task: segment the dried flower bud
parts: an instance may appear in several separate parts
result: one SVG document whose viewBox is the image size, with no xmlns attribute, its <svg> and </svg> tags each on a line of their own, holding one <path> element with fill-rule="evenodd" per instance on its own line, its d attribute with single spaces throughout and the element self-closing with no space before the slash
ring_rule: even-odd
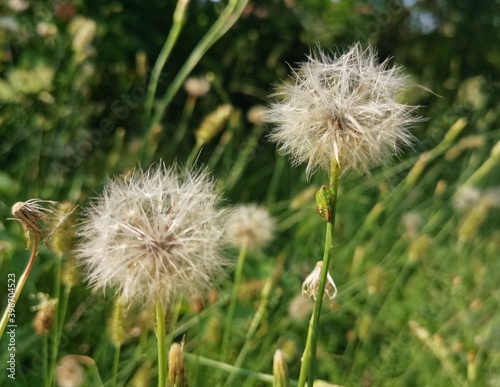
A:
<svg viewBox="0 0 500 387">
<path fill-rule="evenodd" d="M 318 261 L 314 269 L 308 277 L 304 280 L 302 287 L 302 294 L 309 298 L 316 300 L 318 293 L 318 289 L 320 281 L 320 274 L 322 269 L 323 263 L 322 261 Z M 337 292 L 337 288 L 330 274 L 328 272 L 323 297 L 326 295 L 332 302 L 336 296 Z"/>
<path fill-rule="evenodd" d="M 49 217 L 53 212 L 52 207 L 58 202 L 38 199 L 31 199 L 25 202 L 17 202 L 12 207 L 12 212 L 15 218 L 9 218 L 20 222 L 24 230 L 27 241 L 27 248 L 29 248 L 31 244 L 30 239 L 30 233 L 33 233 L 35 237 L 42 239 L 45 243 L 50 238 L 51 234 L 48 230 L 48 225 L 50 222 Z M 49 203 L 49 208 L 46 208 L 41 205 L 43 203 Z M 43 221 L 47 225 L 42 225 L 39 221 Z"/>
<path fill-rule="evenodd" d="M 195 98 L 200 97 L 206 95 L 210 91 L 211 87 L 210 81 L 204 77 L 199 77 L 197 78 L 193 77 L 189 77 L 184 84 L 184 87 L 186 91 L 190 96 Z"/>
<path fill-rule="evenodd" d="M 39 304 L 32 309 L 37 311 L 34 319 L 33 324 L 35 331 L 38 335 L 47 335 L 53 327 L 55 314 L 58 302 L 58 299 L 50 299 L 49 295 L 42 293 L 37 294 L 37 296 L 40 300 Z"/>
<path fill-rule="evenodd" d="M 285 357 L 282 351 L 278 349 L 274 354 L 273 363 L 273 372 L 274 380 L 273 387 L 289 387 L 289 380 L 288 369 Z"/>
<path fill-rule="evenodd" d="M 83 385 L 85 380 L 85 371 L 83 367 L 78 360 L 79 357 L 72 355 L 67 355 L 61 358 L 56 367 L 55 372 L 56 382 L 59 387 L 79 387 Z"/>
<path fill-rule="evenodd" d="M 173 343 L 169 351 L 168 358 L 168 380 L 169 386 L 174 387 L 186 387 L 190 384 L 188 382 L 187 373 L 184 364 L 184 343 L 179 344 L 177 343 Z"/>
<path fill-rule="evenodd" d="M 202 146 L 206 144 L 214 137 L 218 134 L 229 117 L 232 110 L 232 106 L 228 104 L 223 104 L 210 114 L 204 119 L 195 133 L 196 140 L 198 145 Z"/>
<path fill-rule="evenodd" d="M 190 298 L 190 307 L 194 312 L 198 314 L 202 312 L 205 308 L 205 302 L 201 296 L 199 295 L 192 295 Z"/>
</svg>

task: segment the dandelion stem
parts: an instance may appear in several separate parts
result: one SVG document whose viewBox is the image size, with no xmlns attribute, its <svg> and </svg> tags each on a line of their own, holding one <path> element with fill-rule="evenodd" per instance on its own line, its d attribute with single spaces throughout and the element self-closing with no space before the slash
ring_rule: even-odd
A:
<svg viewBox="0 0 500 387">
<path fill-rule="evenodd" d="M 17 286 L 14 292 L 12 299 L 10 299 L 7 305 L 1 320 L 0 323 L 0 338 L 1 338 L 9 320 L 10 315 L 14 312 L 15 305 L 20 295 L 29 275 L 34 263 L 37 254 L 38 246 L 38 237 L 34 232 L 34 241 L 32 251 L 27 265 L 23 273 L 20 278 Z"/>
<path fill-rule="evenodd" d="M 166 328 L 164 308 L 160 299 L 156 299 L 156 332 L 158 343 L 158 387 L 165 387 L 167 378 L 166 371 L 166 361 L 167 357 L 166 344 Z"/>
<path fill-rule="evenodd" d="M 246 256 L 247 249 L 244 244 L 241 249 L 238 257 L 234 280 L 230 302 L 225 322 L 222 346 L 221 357 L 222 361 L 226 360 L 228 350 L 230 341 L 231 331 L 238 295 L 239 289 L 241 282 L 244 264 Z"/>
<path fill-rule="evenodd" d="M 190 1 L 182 0 L 178 0 L 173 16 L 173 23 L 168 36 L 157 59 L 151 74 L 151 78 L 149 82 L 144 108 L 145 117 L 149 118 L 153 108 L 153 102 L 161 72 L 161 71 L 167 60 L 172 50 L 176 43 L 183 26 L 186 18 L 186 12 Z"/>
<path fill-rule="evenodd" d="M 316 297 L 314 309 L 309 328 L 307 340 L 302 361 L 299 383 L 299 387 L 305 386 L 305 374 L 308 374 L 308 385 L 312 387 L 314 379 L 319 320 L 325 287 L 326 285 L 330 261 L 333 236 L 336 214 L 336 209 L 338 185 L 338 181 L 340 173 L 340 169 L 335 159 L 332 159 L 331 166 L 330 185 L 333 198 L 331 202 L 331 216 L 327 222 L 323 261 L 318 288 L 318 292 Z"/>
</svg>

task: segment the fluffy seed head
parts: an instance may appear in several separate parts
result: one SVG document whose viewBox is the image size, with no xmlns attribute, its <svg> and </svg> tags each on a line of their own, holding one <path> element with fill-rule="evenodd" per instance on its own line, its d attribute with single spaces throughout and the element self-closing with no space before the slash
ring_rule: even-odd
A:
<svg viewBox="0 0 500 387">
<path fill-rule="evenodd" d="M 140 302 L 147 305 L 158 299 L 167 305 L 180 294 L 189 295 L 200 293 L 210 288 L 214 279 L 222 272 L 227 263 L 221 253 L 225 212 L 217 208 L 219 198 L 215 191 L 215 184 L 205 171 L 197 172 L 181 171 L 176 167 L 166 168 L 162 163 L 145 171 L 136 171 L 106 183 L 103 194 L 87 209 L 87 216 L 79 231 L 79 235 L 82 239 L 77 253 L 78 257 L 85 266 L 87 281 L 95 290 L 113 287 L 120 293 L 126 303 Z"/>
<path fill-rule="evenodd" d="M 251 250 L 258 250 L 264 247 L 272 238 L 275 224 L 267 209 L 260 207 L 255 204 L 237 205 L 228 217 L 226 225 L 226 230 L 229 241 L 232 245 L 238 248 L 245 248 Z"/>
<path fill-rule="evenodd" d="M 384 163 L 388 156 L 398 152 L 401 146 L 411 145 L 413 137 L 407 128 L 418 120 L 413 114 L 415 107 L 398 103 L 396 100 L 407 84 L 400 67 L 389 67 L 387 61 L 379 64 L 374 50 L 370 48 L 363 50 L 358 43 L 341 55 L 337 55 L 332 58 L 320 50 L 315 54 L 308 57 L 308 61 L 300 64 L 298 69 L 294 70 L 291 82 L 282 85 L 274 95 L 282 99 L 271 104 L 266 116 L 266 121 L 277 125 L 270 135 L 271 141 L 276 142 L 280 151 L 285 154 L 289 154 L 294 164 L 307 163 L 306 175 L 310 176 L 319 168 L 329 171 L 332 159 L 336 160 L 343 171 L 352 168 L 361 172 L 368 172 L 371 167 Z"/>
</svg>

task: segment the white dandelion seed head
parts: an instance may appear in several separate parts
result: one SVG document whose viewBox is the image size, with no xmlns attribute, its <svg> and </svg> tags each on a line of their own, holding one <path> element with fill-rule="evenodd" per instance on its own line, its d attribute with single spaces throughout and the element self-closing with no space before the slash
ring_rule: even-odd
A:
<svg viewBox="0 0 500 387">
<path fill-rule="evenodd" d="M 389 155 L 397 154 L 402 146 L 411 146 L 414 139 L 408 128 L 420 119 L 414 116 L 415 107 L 397 102 L 398 96 L 404 91 L 408 84 L 400 66 L 390 67 L 387 61 L 379 64 L 375 51 L 371 48 L 363 50 L 360 44 L 355 44 L 345 53 L 331 57 L 320 50 L 312 55 L 293 72 L 291 82 L 281 86 L 273 96 L 280 98 L 277 102 L 272 103 L 266 114 L 266 121 L 277 125 L 269 136 L 270 140 L 278 144 L 279 152 L 290 155 L 293 165 L 307 163 L 306 173 L 309 177 L 318 169 L 330 170 L 332 159 L 336 160 L 342 170 L 354 169 L 364 173 L 369 172 L 370 168 L 384 163 Z"/>
<path fill-rule="evenodd" d="M 166 305 L 182 294 L 188 296 L 209 290 L 215 278 L 222 273 L 227 261 L 222 255 L 223 226 L 226 212 L 218 208 L 219 198 L 215 190 L 215 182 L 203 171 L 197 172 L 181 171 L 176 167 L 166 168 L 162 163 L 145 171 L 135 171 L 128 175 L 107 182 L 102 195 L 87 210 L 87 216 L 79 231 L 79 235 L 82 239 L 77 252 L 79 258 L 84 265 L 87 281 L 96 290 L 103 290 L 114 287 L 128 304 L 139 302 L 147 305 L 159 299 Z"/>
<path fill-rule="evenodd" d="M 228 216 L 226 224 L 226 232 L 229 243 L 238 248 L 245 248 L 251 250 L 259 250 L 269 243 L 272 239 L 275 226 L 275 223 L 268 210 L 255 204 L 237 205 Z"/>
</svg>

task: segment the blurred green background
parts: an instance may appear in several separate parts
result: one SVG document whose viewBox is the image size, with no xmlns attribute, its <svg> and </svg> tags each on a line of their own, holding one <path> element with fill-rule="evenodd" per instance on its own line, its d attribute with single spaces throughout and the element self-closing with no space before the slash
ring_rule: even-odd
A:
<svg viewBox="0 0 500 387">
<path fill-rule="evenodd" d="M 317 46 L 338 53 L 356 41 L 377 48 L 380 59 L 403 65 L 415 88 L 405 96 L 407 103 L 421 106 L 417 113 L 427 119 L 413 129 L 419 141 L 387 167 L 377 168 L 370 177 L 353 173 L 342 176 L 332 269 L 339 291 L 335 306 L 326 306 L 322 316 L 318 358 L 318 377 L 332 383 L 361 386 L 434 386 L 463 385 L 496 386 L 500 384 L 500 211 L 500 151 L 489 153 L 500 138 L 500 2 L 496 0 L 389 1 L 319 0 L 250 1 L 234 26 L 208 50 L 189 75 L 209 79 L 212 88 L 206 95 L 194 97 L 181 88 L 163 113 L 161 123 L 148 130 L 149 118 L 144 112 L 145 95 L 151 71 L 170 30 L 176 1 L 46 1 L 4 0 L 0 6 L 0 307 L 6 306 L 6 273 L 21 273 L 29 255 L 20 225 L 8 220 L 13 203 L 35 198 L 74 202 L 84 208 L 88 198 L 98 195 L 105 177 L 158 161 L 185 163 L 196 141 L 193 133 L 213 110 L 227 102 L 233 107 L 219 134 L 204 146 L 196 165 L 209 165 L 228 204 L 256 202 L 267 206 L 280 225 L 275 240 L 264 252 L 251 256 L 245 271 L 247 297 L 238 304 L 232 356 L 236 357 L 260 299 L 261 281 L 268 279 L 280 253 L 286 256 L 285 268 L 270 295 L 268 314 L 258 330 L 243 368 L 271 374 L 274 350 L 284 349 L 292 378 L 297 380 L 309 316 L 297 314 L 292 303 L 300 293 L 301 283 L 323 254 L 324 225 L 316 213 L 311 186 L 318 188 L 328 178 L 320 171 L 307 183 L 303 166 L 292 168 L 265 138 L 271 128 L 247 116 L 253 107 L 266 104 L 274 86 L 287 78 L 292 65 L 303 60 Z M 59 355 L 82 354 L 95 359 L 104 382 L 109 378 L 113 351 L 104 329 L 111 305 L 111 295 L 93 294 L 82 283 L 72 290 Z M 53 295 L 54 269 L 59 258 L 44 246 L 16 308 L 18 383 L 32 385 L 41 379 L 42 339 L 34 333 L 31 293 L 43 292 Z M 190 1 L 185 25 L 161 73 L 155 101 L 162 97 L 199 41 L 224 9 L 225 1 Z M 198 328 L 186 331 L 186 351 L 217 359 L 220 330 L 231 285 L 229 280 L 220 285 L 219 302 L 206 308 Z M 121 352 L 119 385 L 131 384 L 137 369 L 155 359 L 154 333 L 146 337 L 153 352 L 138 352 L 138 338 L 131 334 Z M 188 361 L 187 366 L 193 385 L 206 385 L 217 371 Z M 186 301 L 177 326 L 198 317 Z M 234 385 L 262 385 L 254 379 L 240 377 Z M 1 339 L 0 365 L 7 356 Z M 6 372 L 0 370 L 0 383 L 7 385 Z M 130 327 L 137 326 L 133 316 L 128 316 Z"/>
</svg>

